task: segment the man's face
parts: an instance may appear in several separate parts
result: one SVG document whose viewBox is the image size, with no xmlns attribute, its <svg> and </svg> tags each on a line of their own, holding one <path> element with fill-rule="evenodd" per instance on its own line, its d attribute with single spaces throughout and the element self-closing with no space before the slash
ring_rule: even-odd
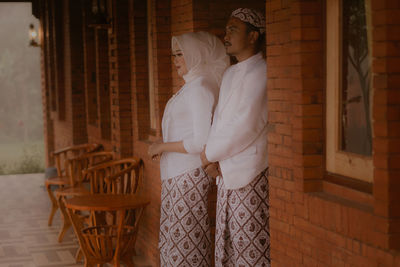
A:
<svg viewBox="0 0 400 267">
<path fill-rule="evenodd" d="M 226 49 L 226 53 L 231 56 L 236 56 L 243 52 L 244 50 L 248 49 L 251 44 L 250 43 L 246 29 L 246 24 L 240 20 L 234 17 L 231 17 L 228 22 L 226 26 L 226 31 L 224 39 L 224 44 Z"/>
</svg>

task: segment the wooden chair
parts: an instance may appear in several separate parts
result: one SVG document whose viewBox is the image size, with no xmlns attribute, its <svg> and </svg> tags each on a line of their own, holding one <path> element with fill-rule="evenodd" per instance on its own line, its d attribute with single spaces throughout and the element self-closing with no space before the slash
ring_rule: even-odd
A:
<svg viewBox="0 0 400 267">
<path fill-rule="evenodd" d="M 115 160 L 111 161 L 95 166 L 84 171 L 90 181 L 90 189 L 92 194 L 137 194 L 139 186 L 142 182 L 143 176 L 143 163 L 141 159 L 134 157 L 130 158 Z"/>
<path fill-rule="evenodd" d="M 61 149 L 52 153 L 55 159 L 56 163 L 57 173 L 57 177 L 49 178 L 45 180 L 45 187 L 48 193 L 52 206 L 48 221 L 48 225 L 51 226 L 52 224 L 53 218 L 58 208 L 58 203 L 53 191 L 54 191 L 54 187 L 58 188 L 70 185 L 71 179 L 68 172 L 69 170 L 68 163 L 69 165 L 68 159 L 79 156 L 83 154 L 93 152 L 102 149 L 102 146 L 98 144 L 82 144 L 80 145 L 72 146 Z"/>
<path fill-rule="evenodd" d="M 70 180 L 69 187 L 60 188 L 55 191 L 56 196 L 59 208 L 63 216 L 63 226 L 60 231 L 58 238 L 58 242 L 62 242 L 63 239 L 66 232 L 70 227 L 71 223 L 65 208 L 64 201 L 66 198 L 81 195 L 90 194 L 89 184 L 89 180 L 83 172 L 89 168 L 113 160 L 114 156 L 114 152 L 108 152 L 104 151 L 100 152 L 87 153 L 77 157 L 68 160 L 68 164 Z"/>
<path fill-rule="evenodd" d="M 90 168 L 84 172 L 90 181 L 90 192 L 93 194 L 128 194 L 133 195 L 139 192 L 138 188 L 139 188 L 143 178 L 143 162 L 141 159 L 134 157 L 112 161 Z M 115 224 L 116 214 L 109 213 L 92 214 L 91 219 L 96 221 L 89 222 L 91 225 L 102 224 L 106 223 L 111 224 Z M 134 220 L 132 212 L 125 218 Z"/>
<path fill-rule="evenodd" d="M 132 259 L 134 252 L 134 248 L 137 236 L 138 223 L 142 215 L 144 207 L 148 204 L 148 201 L 143 201 L 139 191 L 143 176 L 143 164 L 141 160 L 137 158 L 129 158 L 127 159 L 115 160 L 91 167 L 82 173 L 90 179 L 90 190 L 96 197 L 95 207 L 91 207 L 91 219 L 90 226 L 85 228 L 73 209 L 69 208 L 68 212 L 78 238 L 82 251 L 85 256 L 85 266 L 94 266 L 94 264 L 103 264 L 112 261 L 119 266 L 120 259 L 128 266 L 133 266 Z M 111 206 L 115 204 L 116 198 L 122 198 L 127 197 L 126 204 L 130 201 L 132 209 L 121 207 Z M 132 197 L 143 202 L 132 205 Z M 90 196 L 83 197 L 90 202 Z M 72 198 L 72 201 L 78 198 Z M 67 203 L 71 202 L 67 199 Z"/>
</svg>

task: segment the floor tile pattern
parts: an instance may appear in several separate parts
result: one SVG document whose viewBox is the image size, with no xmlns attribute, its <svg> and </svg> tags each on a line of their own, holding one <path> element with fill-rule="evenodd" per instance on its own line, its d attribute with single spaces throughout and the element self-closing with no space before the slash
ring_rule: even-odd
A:
<svg viewBox="0 0 400 267">
<path fill-rule="evenodd" d="M 71 228 L 67 233 L 62 243 L 58 243 L 57 238 L 61 223 L 60 213 L 58 211 L 50 228 L 47 223 L 50 207 L 50 202 L 43 186 L 44 182 L 44 174 L 25 174 L 23 175 L 12 175 L 0 176 L 0 267 L 28 267 L 83 266 L 83 263 L 76 264 L 74 257 L 78 247 L 78 244 Z"/>
</svg>

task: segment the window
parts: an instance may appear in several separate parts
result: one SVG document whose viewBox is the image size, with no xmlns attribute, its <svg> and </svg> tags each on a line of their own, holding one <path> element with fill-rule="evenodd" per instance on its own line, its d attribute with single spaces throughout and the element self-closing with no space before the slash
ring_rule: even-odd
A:
<svg viewBox="0 0 400 267">
<path fill-rule="evenodd" d="M 370 0 L 359 0 L 345 1 L 327 0 L 327 27 L 326 68 L 327 74 L 326 83 L 326 167 L 328 172 L 358 179 L 367 182 L 373 182 L 371 115 L 372 111 L 371 68 L 372 55 L 371 50 L 371 28 Z"/>
</svg>

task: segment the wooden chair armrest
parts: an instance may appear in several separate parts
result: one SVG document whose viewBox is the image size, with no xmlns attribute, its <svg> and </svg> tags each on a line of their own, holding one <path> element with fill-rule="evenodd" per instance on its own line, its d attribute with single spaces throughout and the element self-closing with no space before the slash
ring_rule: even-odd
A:
<svg viewBox="0 0 400 267">
<path fill-rule="evenodd" d="M 125 159 L 121 159 L 117 160 L 114 160 L 106 162 L 102 164 L 99 164 L 95 166 L 91 167 L 86 170 L 85 169 L 85 173 L 87 173 L 95 171 L 99 169 L 103 169 L 113 165 L 121 164 L 126 163 Z M 137 161 L 138 163 L 142 160 L 140 158 L 136 157 L 129 157 L 129 159 L 133 159 Z"/>
<path fill-rule="evenodd" d="M 132 169 L 136 168 L 139 165 L 133 165 L 129 167 L 109 177 L 107 177 L 105 178 L 106 182 L 109 182 L 116 179 L 124 174 L 129 172 L 133 170 Z"/>
<path fill-rule="evenodd" d="M 100 144 L 80 144 L 82 145 L 70 146 L 66 147 L 55 151 L 51 153 L 54 155 L 60 154 L 68 151 L 72 151 L 81 149 L 87 147 L 93 146 L 94 148 L 88 151 L 92 152 L 95 151 L 101 147 L 103 146 Z"/>
</svg>

